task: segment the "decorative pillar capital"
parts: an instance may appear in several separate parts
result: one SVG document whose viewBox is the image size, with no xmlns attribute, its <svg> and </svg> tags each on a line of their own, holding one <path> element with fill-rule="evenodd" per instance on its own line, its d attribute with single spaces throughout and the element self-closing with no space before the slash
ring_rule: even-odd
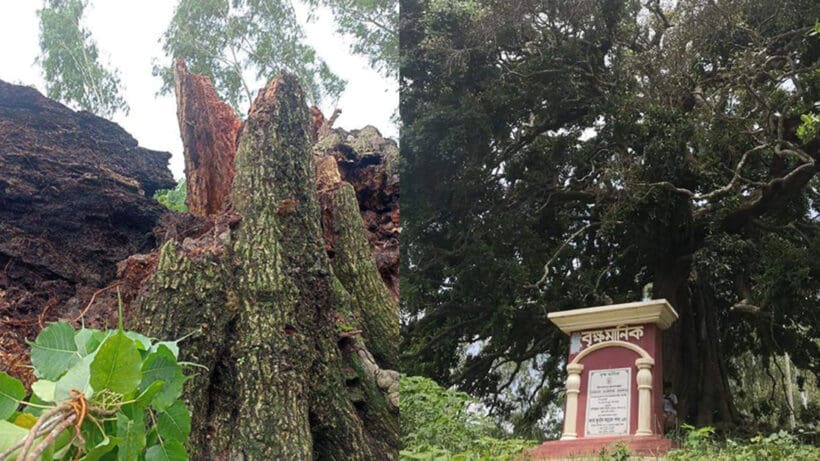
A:
<svg viewBox="0 0 820 461">
<path fill-rule="evenodd" d="M 584 365 L 579 363 L 571 363 L 567 365 L 567 370 L 568 374 L 572 375 L 573 374 L 581 374 L 584 368 Z"/>
</svg>

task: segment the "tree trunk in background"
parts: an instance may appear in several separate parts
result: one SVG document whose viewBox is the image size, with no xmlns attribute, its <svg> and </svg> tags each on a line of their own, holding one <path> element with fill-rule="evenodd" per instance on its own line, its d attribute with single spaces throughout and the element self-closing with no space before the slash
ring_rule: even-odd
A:
<svg viewBox="0 0 820 461">
<path fill-rule="evenodd" d="M 212 230 L 195 239 L 166 242 L 161 251 L 156 272 L 143 286 L 134 311 L 133 327 L 158 338 L 178 338 L 194 332 L 181 346 L 181 359 L 206 366 L 187 384 L 185 396 L 192 412 L 191 459 L 252 460 L 289 459 L 372 460 L 398 459 L 398 372 L 382 369 L 397 363 L 398 307 L 381 281 L 366 240 L 355 197 L 347 184 L 331 183 L 321 192 L 323 211 L 318 197 L 315 164 L 311 148 L 308 109 L 295 77 L 286 75 L 271 82 L 256 99 L 240 136 L 232 194 L 233 211 L 215 216 Z M 332 261 L 325 249 L 333 246 Z"/>
<path fill-rule="evenodd" d="M 699 283 L 696 273 L 692 274 L 691 256 L 673 258 L 657 270 L 654 284 L 655 298 L 666 298 L 679 314 L 679 319 L 664 333 L 663 350 L 663 363 L 664 380 L 669 381 L 679 398 L 678 417 L 681 422 L 688 422 L 697 426 L 714 425 L 720 426 L 731 425 L 734 419 L 733 405 L 723 356 L 721 355 L 719 327 L 715 308 L 703 284 Z"/>
</svg>

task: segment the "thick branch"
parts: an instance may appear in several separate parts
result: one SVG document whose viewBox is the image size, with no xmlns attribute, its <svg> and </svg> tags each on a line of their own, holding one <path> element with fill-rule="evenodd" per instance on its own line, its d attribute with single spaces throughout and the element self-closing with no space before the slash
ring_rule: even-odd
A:
<svg viewBox="0 0 820 461">
<path fill-rule="evenodd" d="M 758 196 L 728 215 L 723 220 L 723 228 L 728 232 L 736 232 L 754 219 L 776 208 L 787 198 L 797 193 L 819 172 L 815 162 L 810 162 L 799 166 L 783 177 L 771 180 L 761 189 Z"/>
<path fill-rule="evenodd" d="M 536 288 L 545 283 L 549 274 L 549 267 L 560 254 L 568 245 L 571 241 L 590 228 L 600 225 L 600 222 L 591 222 L 574 233 L 566 240 L 562 244 L 549 260 L 544 264 L 544 272 L 542 276 L 538 281 L 531 285 L 527 285 L 528 288 Z"/>
</svg>

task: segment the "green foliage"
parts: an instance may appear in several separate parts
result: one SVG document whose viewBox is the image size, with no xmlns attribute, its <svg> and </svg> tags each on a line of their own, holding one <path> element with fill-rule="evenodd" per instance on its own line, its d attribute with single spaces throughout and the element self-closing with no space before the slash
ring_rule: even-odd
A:
<svg viewBox="0 0 820 461">
<path fill-rule="evenodd" d="M 154 199 L 167 208 L 173 211 L 182 212 L 187 212 L 188 210 L 186 203 L 187 193 L 187 184 L 185 178 L 182 178 L 173 189 L 165 189 L 157 190 L 154 195 Z"/>
<path fill-rule="evenodd" d="M 84 9 L 88 6 L 88 0 L 46 0 L 42 9 L 38 11 L 40 22 L 40 54 L 38 61 L 42 68 L 46 85 L 47 95 L 52 98 L 94 113 L 100 116 L 109 118 L 118 112 L 128 113 L 129 107 L 120 94 L 121 81 L 117 70 L 108 68 L 99 62 L 99 53 L 90 33 L 81 23 Z"/>
<path fill-rule="evenodd" d="M 353 37 L 353 43 L 351 47 L 353 52 L 368 57 L 372 67 L 388 77 L 398 77 L 399 41 L 398 21 L 399 17 L 399 2 L 395 0 L 307 0 L 307 4 L 311 6 L 326 6 L 332 11 L 336 20 L 337 33 Z"/>
<path fill-rule="evenodd" d="M 345 82 L 333 74 L 325 62 L 318 58 L 314 49 L 304 43 L 304 33 L 290 0 L 180 0 L 168 29 L 163 33 L 162 42 L 168 64 L 154 66 L 153 73 L 163 80 L 162 94 L 173 90 L 173 75 L 172 58 L 184 57 L 190 71 L 209 76 L 221 97 L 240 113 L 244 113 L 252 97 L 253 79 L 266 81 L 284 70 L 295 74 L 311 100 L 316 104 L 326 98 L 336 100 L 344 88 Z"/>
<path fill-rule="evenodd" d="M 684 424 L 685 437 L 682 443 L 682 448 L 668 453 L 665 459 L 673 461 L 793 461 L 815 459 L 820 459 L 820 447 L 803 444 L 795 436 L 783 431 L 764 436 L 756 436 L 747 441 L 740 442 L 729 439 L 723 441 L 715 440 L 713 427 L 696 428 Z"/>
<path fill-rule="evenodd" d="M 185 377 L 177 360 L 176 347 L 172 350 L 167 342 L 158 342 L 137 333 L 118 330 L 105 331 L 83 328 L 76 331 L 68 323 L 58 322 L 50 325 L 39 334 L 32 346 L 32 362 L 37 380 L 32 386 L 33 393 L 28 402 L 23 400 L 25 392 L 21 382 L 0 372 L 0 454 L 0 460 L 18 456 L 21 441 L 31 437 L 34 449 L 45 450 L 39 459 L 120 460 L 188 460 L 184 446 L 191 429 L 190 414 L 180 398 Z M 20 412 L 15 411 L 21 403 L 24 409 Z M 82 429 L 75 435 L 75 425 Z"/>
<path fill-rule="evenodd" d="M 818 126 L 820 126 L 820 115 L 813 113 L 801 115 L 801 123 L 796 132 L 797 135 L 804 144 L 807 144 L 816 138 L 818 133 Z"/>
<path fill-rule="evenodd" d="M 515 426 L 515 434 L 533 434 L 560 403 L 567 338 L 547 318 L 551 311 L 638 300 L 645 296 L 669 299 L 681 317 L 669 341 L 682 347 L 664 355 L 664 368 L 682 400 L 681 418 L 738 423 L 729 382 L 738 369 L 733 360 L 749 350 L 760 358 L 790 355 L 796 367 L 814 375 L 819 369 L 817 307 L 820 303 L 820 233 L 816 138 L 806 143 L 795 134 L 818 99 L 818 36 L 810 34 L 820 11 L 812 0 L 748 0 L 665 2 L 570 0 L 503 2 L 476 0 L 406 0 L 401 7 L 402 221 L 402 371 L 431 378 L 471 393 Z M 718 388 L 704 397 L 697 392 L 713 383 Z"/>
<path fill-rule="evenodd" d="M 496 424 L 477 407 L 477 401 L 465 393 L 446 389 L 427 378 L 402 376 L 400 408 L 401 416 L 401 459 L 408 460 L 499 461 L 513 459 L 521 454 L 523 450 L 533 446 L 533 441 L 506 438 Z"/>
<path fill-rule="evenodd" d="M 627 444 L 623 442 L 619 442 L 609 449 L 605 448 L 600 451 L 598 458 L 601 461 L 629 461 L 632 459 L 633 455 Z"/>
</svg>

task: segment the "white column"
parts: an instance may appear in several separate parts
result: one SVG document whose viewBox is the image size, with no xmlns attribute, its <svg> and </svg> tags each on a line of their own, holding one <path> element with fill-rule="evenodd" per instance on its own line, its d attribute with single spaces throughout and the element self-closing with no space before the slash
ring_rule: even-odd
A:
<svg viewBox="0 0 820 461">
<path fill-rule="evenodd" d="M 652 374 L 651 369 L 654 364 L 654 360 L 650 358 L 640 358 L 636 360 L 636 364 L 638 371 L 636 378 L 638 390 L 638 420 L 636 436 L 648 436 L 653 435 L 651 423 L 652 393 Z"/>
<path fill-rule="evenodd" d="M 580 392 L 581 377 L 581 373 L 584 367 L 582 364 L 569 364 L 567 367 L 568 376 L 566 382 L 566 407 L 564 421 L 564 432 L 560 440 L 569 440 L 577 438 L 578 396 Z"/>
</svg>

